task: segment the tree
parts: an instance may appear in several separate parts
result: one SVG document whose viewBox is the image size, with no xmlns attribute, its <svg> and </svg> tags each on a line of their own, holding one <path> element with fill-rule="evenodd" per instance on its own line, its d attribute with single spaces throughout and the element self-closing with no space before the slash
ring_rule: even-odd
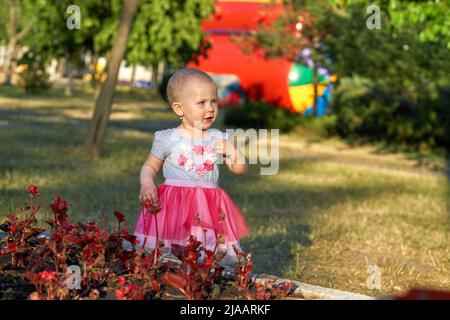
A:
<svg viewBox="0 0 450 320">
<path fill-rule="evenodd" d="M 121 59 L 125 57 L 128 63 L 152 66 L 163 61 L 177 67 L 194 58 L 206 48 L 201 30 L 201 22 L 214 11 L 214 0 L 170 0 L 166 1 L 150 0 L 133 1 L 111 0 L 80 0 L 75 3 L 81 10 L 81 29 L 69 30 L 66 25 L 67 9 L 74 2 L 69 0 L 26 0 L 33 4 L 31 12 L 35 14 L 37 18 L 24 42 L 32 51 L 48 61 L 52 58 L 64 58 L 69 65 L 68 69 L 75 69 L 85 65 L 83 59 L 86 53 L 91 53 L 94 62 L 102 55 L 107 57 L 107 65 L 105 70 L 107 77 L 97 96 L 91 130 L 86 140 L 86 145 L 90 153 L 98 155 L 105 137 L 117 74 Z M 130 15 L 129 8 L 135 8 L 132 19 L 124 18 L 125 8 Z M 70 80 L 67 92 L 71 92 Z"/>
<path fill-rule="evenodd" d="M 133 21 L 139 2 L 139 0 L 123 0 L 123 5 L 122 14 L 118 31 L 111 53 L 110 57 L 107 80 L 102 85 L 96 100 L 94 113 L 90 129 L 87 137 L 86 144 L 89 153 L 95 156 L 99 156 L 101 152 L 101 148 L 103 144 L 105 137 L 113 100 L 117 77 L 121 62 L 126 50 L 128 38 Z"/>
<path fill-rule="evenodd" d="M 450 65 L 449 60 L 444 58 L 448 54 L 447 43 L 443 41 L 422 41 L 419 36 L 423 30 L 424 26 L 420 24 L 398 25 L 391 20 L 392 13 L 381 10 L 381 29 L 371 30 L 365 27 L 367 16 L 366 9 L 368 4 L 365 0 L 364 3 L 348 4 L 338 12 L 330 13 L 326 19 L 321 20 L 320 27 L 325 35 L 322 40 L 324 50 L 333 62 L 333 68 L 339 77 L 351 77 L 356 75 L 373 80 L 392 91 L 409 99 L 417 100 L 420 89 L 427 83 L 448 83 L 448 76 Z"/>
<path fill-rule="evenodd" d="M 379 6 L 388 16 L 393 26 L 398 30 L 411 27 L 413 25 L 419 27 L 418 35 L 420 40 L 426 42 L 445 42 L 450 49 L 450 0 L 377 0 L 373 1 L 363 0 L 346 0 L 341 2 L 346 6 L 359 5 L 367 7 L 374 4 Z"/>
<path fill-rule="evenodd" d="M 446 35 L 448 29 L 442 30 L 447 24 L 449 19 L 444 23 L 440 17 L 436 22 L 430 20 L 441 12 L 444 17 L 448 17 L 450 12 L 447 8 L 450 1 L 422 1 L 380 0 L 376 1 L 360 0 L 322 0 L 318 1 L 293 0 L 287 1 L 286 14 L 282 16 L 268 28 L 263 26 L 253 37 L 253 42 L 269 56 L 281 56 L 296 59 L 295 53 L 306 46 L 311 48 L 315 64 L 330 68 L 340 77 L 359 75 L 371 79 L 408 99 L 417 100 L 421 87 L 428 82 L 447 83 L 450 63 L 448 58 L 444 58 L 448 53 L 447 47 L 449 39 Z M 381 29 L 370 30 L 365 26 L 368 18 L 367 8 L 374 3 L 381 8 Z M 304 17 L 304 24 L 300 20 L 302 27 L 299 37 L 295 29 L 296 17 Z"/>
<path fill-rule="evenodd" d="M 150 66 L 165 61 L 175 66 L 179 66 L 193 58 L 198 52 L 202 52 L 202 42 L 201 21 L 213 12 L 214 4 L 213 0 L 172 0 L 168 1 L 142 0 L 139 5 L 134 23 L 129 25 L 131 29 L 128 44 L 124 35 L 117 37 L 107 64 L 107 80 L 103 85 L 97 98 L 91 126 L 86 141 L 86 148 L 91 155 L 99 156 L 106 136 L 106 132 L 112 105 L 114 90 L 119 66 L 127 47 L 129 51 L 126 56 L 129 63 Z M 120 28 L 125 28 L 121 20 Z M 120 47 L 125 44 L 124 48 Z"/>
<path fill-rule="evenodd" d="M 97 3 L 96 7 L 91 9 L 95 13 L 89 18 L 91 19 L 87 23 L 94 27 L 90 30 L 89 34 L 91 38 L 89 50 L 92 54 L 91 65 L 93 69 L 93 76 L 91 82 L 92 87 L 98 87 L 101 77 L 98 79 L 94 78 L 100 56 L 105 56 L 107 63 L 104 70 L 105 74 L 108 69 L 108 63 L 110 60 L 111 49 L 119 26 L 122 7 L 122 0 L 102 0 Z"/>
<path fill-rule="evenodd" d="M 126 58 L 127 62 L 132 65 L 137 64 L 156 69 L 160 62 L 165 62 L 176 68 L 180 67 L 197 56 L 205 53 L 207 46 L 203 39 L 203 34 L 200 27 L 202 21 L 210 16 L 214 9 L 214 0 L 202 0 L 166 1 L 162 2 L 153 0 L 141 0 L 133 27 L 130 36 Z"/>
<path fill-rule="evenodd" d="M 333 62 L 334 69 L 338 76 L 337 88 L 333 94 L 333 111 L 335 115 L 337 132 L 347 138 L 354 136 L 371 139 L 382 140 L 387 144 L 406 145 L 420 148 L 424 146 L 433 147 L 439 146 L 448 148 L 448 134 L 449 130 L 448 113 L 450 80 L 448 76 L 450 72 L 450 61 L 448 57 L 448 40 L 439 26 L 429 19 L 433 14 L 426 12 L 435 1 L 398 1 L 388 0 L 371 2 L 354 0 L 345 2 L 340 8 L 321 22 L 320 28 L 324 30 L 323 44 Z M 370 4 L 379 5 L 381 17 L 381 28 L 372 30 L 366 27 L 368 16 L 367 9 Z M 422 22 L 410 14 L 419 7 L 424 9 L 425 18 Z M 444 0 L 435 6 L 439 10 L 445 9 Z M 436 37 L 423 36 L 432 30 Z M 443 15 L 449 14 L 447 10 Z"/>
<path fill-rule="evenodd" d="M 54 58 L 58 58 L 66 62 L 69 79 L 67 83 L 65 91 L 67 95 L 71 95 L 73 91 L 73 83 L 72 79 L 78 68 L 84 67 L 84 57 L 87 53 L 91 53 L 91 56 L 98 58 L 100 54 L 105 54 L 111 49 L 114 35 L 117 30 L 120 19 L 121 0 L 81 0 L 77 2 L 76 7 L 79 8 L 81 25 L 79 29 L 69 29 L 67 23 L 70 17 L 70 13 L 66 10 L 73 5 L 73 1 L 67 0 L 61 0 L 57 1 L 49 0 L 41 0 L 35 3 L 34 9 L 38 18 L 36 23 L 26 44 L 31 47 L 33 51 L 46 55 L 49 59 Z"/>
<path fill-rule="evenodd" d="M 52 58 L 58 58 L 63 57 L 65 60 L 69 78 L 68 84 L 65 91 L 66 95 L 72 95 L 72 80 L 77 67 L 81 65 L 80 59 L 83 49 L 81 45 L 82 41 L 79 33 L 75 30 L 69 30 L 66 25 L 66 11 L 70 4 L 68 0 L 61 0 L 57 2 L 46 0 L 35 2 L 34 9 L 37 19 L 33 27 L 29 37 L 25 42 L 33 54 L 43 56 L 48 63 Z"/>
<path fill-rule="evenodd" d="M 20 42 L 27 36 L 36 20 L 36 16 L 32 16 L 31 4 L 27 1 L 13 0 L 9 0 L 6 4 L 6 11 L 3 7 L 4 12 L 8 11 L 8 20 L 7 25 L 2 27 L 6 30 L 8 45 L 6 63 L 6 70 L 5 79 L 3 84 L 10 86 L 15 63 L 17 56 L 17 48 Z"/>
</svg>

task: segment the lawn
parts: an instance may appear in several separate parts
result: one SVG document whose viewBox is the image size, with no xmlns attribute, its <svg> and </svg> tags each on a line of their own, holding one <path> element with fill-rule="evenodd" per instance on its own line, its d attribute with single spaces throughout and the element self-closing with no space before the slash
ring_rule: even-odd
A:
<svg viewBox="0 0 450 320">
<path fill-rule="evenodd" d="M 412 286 L 429 287 L 450 290 L 449 188 L 444 159 L 436 156 L 420 156 L 409 153 L 392 153 L 372 146 L 351 147 L 338 139 L 324 140 L 299 129 L 294 133 L 280 135 L 281 160 L 279 174 L 261 177 L 259 165 L 251 165 L 248 174 L 242 177 L 232 175 L 225 167 L 221 168 L 221 186 L 227 191 L 244 213 L 252 232 L 251 236 L 242 240 L 242 247 L 253 252 L 257 272 L 273 274 L 313 284 L 376 296 L 403 292 Z M 112 225 L 115 221 L 111 211 L 119 210 L 126 214 L 128 226 L 132 230 L 138 212 L 139 170 L 150 149 L 154 131 L 175 126 L 178 118 L 169 111 L 157 94 L 151 91 L 138 91 L 130 93 L 120 88 L 114 105 L 103 157 L 92 160 L 84 154 L 84 142 L 93 106 L 93 92 L 86 86 L 79 87 L 74 97 L 66 98 L 57 87 L 44 94 L 24 96 L 16 88 L 0 87 L 0 218 L 26 205 L 28 184 L 33 183 L 41 188 L 41 204 L 45 207 L 39 212 L 41 223 L 50 217 L 49 203 L 57 194 L 70 202 L 69 216 L 74 220 L 97 220 L 103 211 Z M 371 290 L 366 287 L 367 267 L 375 264 L 381 269 L 382 290 Z M 224 128 L 219 122 L 216 127 Z"/>
</svg>

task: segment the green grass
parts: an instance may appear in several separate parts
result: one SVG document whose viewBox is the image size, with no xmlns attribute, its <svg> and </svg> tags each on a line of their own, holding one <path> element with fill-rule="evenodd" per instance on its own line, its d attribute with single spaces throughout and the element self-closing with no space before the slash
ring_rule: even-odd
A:
<svg viewBox="0 0 450 320">
<path fill-rule="evenodd" d="M 221 168 L 221 184 L 244 213 L 252 233 L 250 237 L 242 239 L 242 247 L 253 252 L 257 272 L 274 274 L 313 284 L 376 296 L 397 293 L 415 285 L 450 290 L 449 208 L 446 201 L 449 197 L 448 181 L 443 171 L 446 165 L 443 159 L 433 158 L 430 166 L 419 163 L 409 154 L 378 152 L 373 148 L 352 148 L 337 140 L 326 140 L 302 136 L 301 132 L 281 136 L 281 160 L 279 173 L 272 176 L 261 176 L 257 165 L 252 165 L 246 176 L 233 176 L 225 167 Z M 126 214 L 128 227 L 132 229 L 138 212 L 139 170 L 150 149 L 154 131 L 175 125 L 177 119 L 153 91 L 127 93 L 121 89 L 114 106 L 103 157 L 93 160 L 85 155 L 83 147 L 93 104 L 93 92 L 86 86 L 78 88 L 74 97 L 66 99 L 59 88 L 44 94 L 25 96 L 13 87 L 0 87 L 0 217 L 16 212 L 27 203 L 27 185 L 32 182 L 40 187 L 42 209 L 39 214 L 41 223 L 50 217 L 49 203 L 57 194 L 70 202 L 69 216 L 74 220 L 96 220 L 103 211 L 110 225 L 116 222 L 111 211 L 119 210 Z M 370 290 L 366 288 L 367 268 L 371 264 L 379 265 L 382 273 L 382 290 Z"/>
</svg>

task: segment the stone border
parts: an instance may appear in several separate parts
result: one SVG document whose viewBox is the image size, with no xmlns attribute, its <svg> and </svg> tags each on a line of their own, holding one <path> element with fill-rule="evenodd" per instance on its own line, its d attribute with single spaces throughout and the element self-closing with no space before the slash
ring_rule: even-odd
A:
<svg viewBox="0 0 450 320">
<path fill-rule="evenodd" d="M 254 282 L 263 284 L 270 281 L 275 281 L 275 283 L 286 282 L 290 283 L 294 283 L 293 299 L 318 300 L 374 300 L 377 298 L 369 296 L 346 291 L 322 287 L 282 278 L 267 274 L 260 274 L 253 277 Z"/>
<path fill-rule="evenodd" d="M 293 300 L 374 300 L 378 298 L 369 296 L 346 291 L 322 287 L 308 284 L 288 279 L 280 278 L 276 276 L 268 274 L 261 274 L 253 273 L 251 278 L 252 282 L 263 284 L 267 282 L 273 282 L 276 284 L 283 282 L 294 283 L 294 290 L 291 297 L 287 298 Z M 227 265 L 222 272 L 222 276 L 229 281 L 234 281 L 234 274 L 233 267 Z M 175 264 L 179 263 L 178 259 L 168 256 L 163 258 L 163 260 L 169 261 Z"/>
</svg>

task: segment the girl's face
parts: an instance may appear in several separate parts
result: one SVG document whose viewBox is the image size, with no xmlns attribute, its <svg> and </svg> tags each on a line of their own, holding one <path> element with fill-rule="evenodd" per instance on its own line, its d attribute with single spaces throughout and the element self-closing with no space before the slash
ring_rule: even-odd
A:
<svg viewBox="0 0 450 320">
<path fill-rule="evenodd" d="M 178 98 L 179 102 L 174 102 L 171 106 L 175 109 L 175 104 L 179 104 L 178 108 L 182 109 L 183 123 L 184 124 L 193 129 L 195 127 L 202 130 L 207 130 L 216 119 L 218 112 L 218 99 L 217 88 L 213 82 L 202 79 L 193 78 L 180 92 Z"/>
</svg>

